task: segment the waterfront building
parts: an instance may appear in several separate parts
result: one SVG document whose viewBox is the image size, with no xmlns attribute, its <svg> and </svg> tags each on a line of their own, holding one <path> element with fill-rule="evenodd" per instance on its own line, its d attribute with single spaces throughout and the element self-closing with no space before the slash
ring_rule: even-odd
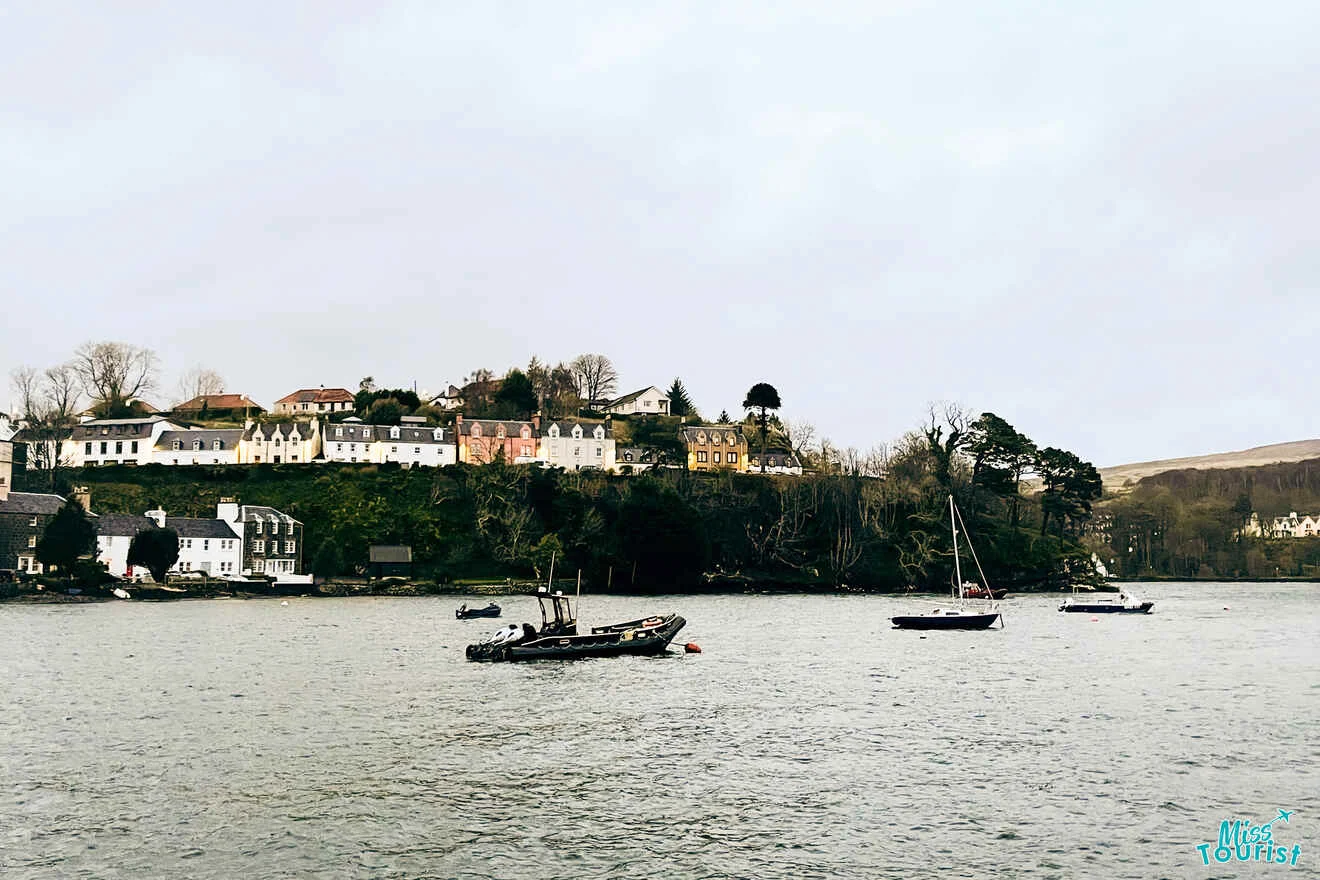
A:
<svg viewBox="0 0 1320 880">
<path fill-rule="evenodd" d="M 610 423 L 590 420 L 567 419 L 550 421 L 541 428 L 539 417 L 534 417 L 533 424 L 540 427 L 537 459 L 552 467 L 561 467 L 567 470 L 596 469 L 611 471 L 615 469 L 616 446 Z"/>
</svg>

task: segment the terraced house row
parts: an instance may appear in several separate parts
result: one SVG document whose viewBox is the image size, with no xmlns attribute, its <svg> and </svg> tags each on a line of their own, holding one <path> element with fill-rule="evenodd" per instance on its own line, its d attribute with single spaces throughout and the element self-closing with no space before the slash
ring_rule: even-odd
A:
<svg viewBox="0 0 1320 880">
<path fill-rule="evenodd" d="M 329 462 L 438 467 L 458 463 L 483 464 L 501 460 L 570 470 L 593 469 L 632 474 L 656 466 L 654 451 L 635 447 L 617 448 L 611 419 L 505 420 L 467 419 L 457 414 L 451 427 L 428 426 L 423 419 L 404 416 L 400 425 L 371 425 L 354 416 L 335 422 L 323 422 L 319 417 L 262 423 L 250 421 L 242 428 L 192 428 L 159 415 L 137 419 L 95 419 L 78 424 L 62 447 L 62 460 L 72 467 L 161 464 L 168 465 L 279 464 Z M 759 452 L 749 452 L 749 441 L 740 425 L 684 425 L 681 431 L 690 470 L 760 471 Z M 766 472 L 798 475 L 803 471 L 797 457 L 787 450 L 767 450 Z"/>
</svg>

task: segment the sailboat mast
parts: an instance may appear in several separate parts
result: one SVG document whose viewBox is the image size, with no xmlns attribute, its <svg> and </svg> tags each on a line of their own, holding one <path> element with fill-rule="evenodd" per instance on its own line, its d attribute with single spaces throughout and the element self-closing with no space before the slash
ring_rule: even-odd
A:
<svg viewBox="0 0 1320 880">
<path fill-rule="evenodd" d="M 949 495 L 951 525 L 953 538 L 953 545 L 957 591 L 959 599 L 963 600 L 963 584 L 960 567 L 957 537 L 958 531 L 953 496 Z"/>
</svg>

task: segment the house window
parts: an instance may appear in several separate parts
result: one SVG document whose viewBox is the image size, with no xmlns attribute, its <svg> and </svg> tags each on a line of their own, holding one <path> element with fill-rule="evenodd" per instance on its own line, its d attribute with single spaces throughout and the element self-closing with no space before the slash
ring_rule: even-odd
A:
<svg viewBox="0 0 1320 880">
<path fill-rule="evenodd" d="M 172 451 L 179 451 L 181 448 L 181 441 L 175 439 L 172 443 Z"/>
<path fill-rule="evenodd" d="M 265 569 L 265 561 L 259 559 L 252 562 L 252 569 L 254 573 L 263 573 Z"/>
<path fill-rule="evenodd" d="M 767 462 L 767 467 L 776 467 L 776 459 L 773 457 L 768 457 Z"/>
<path fill-rule="evenodd" d="M 597 458 L 601 458 L 603 454 L 603 449 L 600 447 L 596 447 L 595 454 Z"/>
<path fill-rule="evenodd" d="M 732 464 L 736 464 L 738 461 L 738 452 L 728 452 L 728 463 Z"/>
<path fill-rule="evenodd" d="M 265 553 L 265 540 L 255 540 L 253 543 L 253 553 Z"/>
<path fill-rule="evenodd" d="M 30 518 L 29 525 L 31 527 L 37 527 L 38 523 L 38 516 L 35 515 Z"/>
<path fill-rule="evenodd" d="M 115 446 L 115 454 L 117 455 L 122 454 L 123 450 L 123 445 L 122 441 L 116 441 Z"/>
<path fill-rule="evenodd" d="M 287 554 L 291 554 L 295 553 L 295 541 L 286 541 L 284 551 Z"/>
<path fill-rule="evenodd" d="M 107 454 L 108 444 L 103 440 L 100 444 L 100 454 L 103 456 Z"/>
<path fill-rule="evenodd" d="M 576 457 L 581 455 L 581 448 L 579 447 L 574 447 L 574 456 Z"/>
<path fill-rule="evenodd" d="M 203 543 L 202 550 L 209 550 L 209 539 L 203 539 Z"/>
<path fill-rule="evenodd" d="M 717 451 L 713 453 L 713 464 L 721 464 L 721 452 Z"/>
<path fill-rule="evenodd" d="M 202 450 L 202 442 L 199 440 L 195 440 L 192 445 L 192 449 L 196 452 Z"/>
<path fill-rule="evenodd" d="M 522 456 L 531 456 L 532 452 L 531 447 L 527 446 L 522 446 Z"/>
<path fill-rule="evenodd" d="M 217 439 L 212 441 L 212 450 L 215 451 L 221 450 L 223 447 L 222 441 Z"/>
<path fill-rule="evenodd" d="M 697 461 L 703 463 L 707 461 L 707 452 L 703 450 L 697 452 Z"/>
<path fill-rule="evenodd" d="M 633 454 L 630 450 L 624 454 L 625 461 L 629 462 L 633 462 Z"/>
<path fill-rule="evenodd" d="M 420 447 L 414 447 L 414 454 L 416 455 L 420 455 L 421 451 Z"/>
<path fill-rule="evenodd" d="M 281 445 L 281 438 L 277 436 L 278 437 L 275 437 L 273 441 L 274 445 Z"/>
<path fill-rule="evenodd" d="M 28 539 L 28 548 L 31 549 L 36 547 L 37 539 L 35 535 L 31 535 Z"/>
<path fill-rule="evenodd" d="M 255 534 L 262 534 L 263 529 L 263 525 L 264 525 L 262 521 L 257 521 L 255 524 Z"/>
<path fill-rule="evenodd" d="M 138 441 L 131 441 L 131 453 L 136 454 L 138 453 Z"/>
</svg>

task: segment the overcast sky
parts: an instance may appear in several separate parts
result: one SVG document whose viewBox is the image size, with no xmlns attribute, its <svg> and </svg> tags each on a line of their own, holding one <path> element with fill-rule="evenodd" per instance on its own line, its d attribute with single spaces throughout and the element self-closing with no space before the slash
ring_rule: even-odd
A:
<svg viewBox="0 0 1320 880">
<path fill-rule="evenodd" d="M 173 403 L 178 374 L 200 363 L 265 405 L 299 386 L 356 386 L 360 378 L 437 390 L 469 373 L 601 351 L 619 368 L 621 392 L 682 378 L 704 414 L 735 413 L 749 385 L 768 380 L 781 391 L 785 417 L 808 419 L 839 445 L 887 443 L 918 423 L 932 400 L 998 413 L 1042 445 L 1061 445 L 1102 466 L 1320 436 L 1314 375 L 1320 280 L 1320 6 L 1313 2 L 1132 2 L 580 3 L 46 3 L 0 12 L 0 277 L 5 318 L 0 367 L 54 365 L 85 340 L 121 340 L 154 348 L 164 365 L 157 404 Z"/>
</svg>

